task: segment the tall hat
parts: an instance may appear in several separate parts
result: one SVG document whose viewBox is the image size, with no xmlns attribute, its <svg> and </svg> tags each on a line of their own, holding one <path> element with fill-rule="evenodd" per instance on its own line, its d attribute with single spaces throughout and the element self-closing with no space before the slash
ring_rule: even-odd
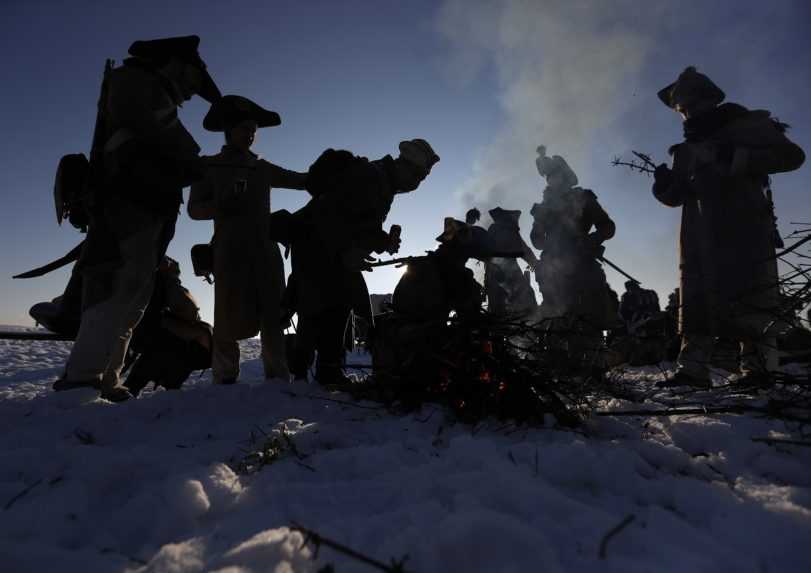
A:
<svg viewBox="0 0 811 573">
<path fill-rule="evenodd" d="M 420 167 L 426 172 L 430 172 L 432 166 L 440 160 L 438 156 L 427 141 L 423 139 L 414 139 L 400 142 L 399 147 L 401 157 Z"/>
<path fill-rule="evenodd" d="M 497 207 L 488 211 L 493 221 L 498 223 L 502 222 L 507 223 L 511 223 L 518 225 L 521 213 L 521 210 L 506 210 L 500 207 Z"/>
<path fill-rule="evenodd" d="M 546 147 L 543 145 L 539 145 L 536 150 L 539 156 L 536 159 L 536 166 L 540 175 L 545 178 L 558 173 L 563 175 L 566 185 L 570 187 L 576 186 L 578 182 L 577 176 L 567 163 L 561 156 L 557 155 L 550 157 L 546 155 Z"/>
<path fill-rule="evenodd" d="M 247 98 L 236 95 L 226 95 L 212 104 L 203 121 L 203 126 L 207 131 L 222 132 L 239 123 L 246 120 L 254 120 L 259 128 L 278 126 L 282 123 L 279 114 L 273 111 L 267 110 Z"/>
<path fill-rule="evenodd" d="M 689 66 L 679 76 L 677 80 L 659 91 L 657 95 L 662 102 L 670 108 L 683 107 L 699 101 L 711 100 L 716 105 L 721 103 L 725 98 L 725 93 L 705 75 L 698 72 L 695 67 Z"/>
<path fill-rule="evenodd" d="M 198 53 L 198 48 L 200 41 L 199 36 L 192 35 L 151 40 L 135 41 L 130 47 L 128 51 L 131 56 L 144 60 L 157 67 L 161 67 L 174 57 L 199 69 L 202 76 L 202 84 L 198 94 L 211 104 L 221 97 L 221 93 L 208 72 L 206 65 Z"/>
</svg>

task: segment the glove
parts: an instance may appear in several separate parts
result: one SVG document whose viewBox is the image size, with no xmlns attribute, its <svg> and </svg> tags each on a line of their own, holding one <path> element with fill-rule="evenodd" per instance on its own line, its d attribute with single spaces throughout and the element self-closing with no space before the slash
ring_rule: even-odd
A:
<svg viewBox="0 0 811 573">
<path fill-rule="evenodd" d="M 596 258 L 601 258 L 605 252 L 605 248 L 602 243 L 602 239 L 596 233 L 592 233 L 587 236 L 586 243 L 586 247 L 590 255 Z"/>
<path fill-rule="evenodd" d="M 371 271 L 372 269 L 370 263 L 376 262 L 376 259 L 370 256 L 367 251 L 357 248 L 351 248 L 341 253 L 341 264 L 345 269 L 355 271 Z"/>
<path fill-rule="evenodd" d="M 399 250 L 402 242 L 400 237 L 389 234 L 389 244 L 386 250 L 386 252 L 392 255 L 396 254 Z"/>
</svg>

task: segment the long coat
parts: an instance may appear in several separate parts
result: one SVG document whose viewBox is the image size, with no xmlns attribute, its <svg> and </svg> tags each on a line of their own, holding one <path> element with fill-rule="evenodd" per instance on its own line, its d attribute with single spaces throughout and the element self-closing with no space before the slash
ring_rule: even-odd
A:
<svg viewBox="0 0 811 573">
<path fill-rule="evenodd" d="M 653 189 L 654 196 L 665 205 L 682 208 L 680 239 L 680 325 L 683 333 L 714 335 L 740 335 L 742 331 L 751 336 L 761 334 L 773 318 L 779 297 L 773 212 L 764 191 L 769 174 L 797 169 L 804 161 L 804 152 L 785 137 L 783 127 L 771 118 L 769 112 L 763 110 L 749 111 L 734 104 L 724 104 L 717 113 L 719 117 L 725 112 L 730 118 L 711 131 L 672 147 L 673 163 L 672 174 L 657 179 Z"/>
<path fill-rule="evenodd" d="M 589 240 L 590 230 L 599 243 L 610 239 L 615 234 L 615 224 L 600 204 L 593 191 L 578 187 L 546 188 L 542 203 L 533 205 L 531 212 L 534 221 L 530 237 L 533 245 L 542 251 L 539 264 L 536 268 L 536 276 L 543 298 L 542 310 L 549 316 L 572 314 L 587 317 L 592 324 L 606 326 L 610 324 L 616 312 L 604 271 L 596 259 L 597 253 Z"/>
<path fill-rule="evenodd" d="M 226 144 L 218 155 L 206 157 L 207 175 L 203 181 L 192 186 L 188 208 L 189 214 L 193 219 L 214 219 L 213 256 L 213 268 L 215 279 L 215 326 L 218 337 L 238 340 L 256 336 L 262 324 L 278 321 L 280 300 L 284 287 L 284 274 L 283 263 L 278 244 L 270 237 L 270 195 L 272 187 L 304 189 L 305 175 L 283 169 L 252 154 L 246 154 Z"/>
</svg>

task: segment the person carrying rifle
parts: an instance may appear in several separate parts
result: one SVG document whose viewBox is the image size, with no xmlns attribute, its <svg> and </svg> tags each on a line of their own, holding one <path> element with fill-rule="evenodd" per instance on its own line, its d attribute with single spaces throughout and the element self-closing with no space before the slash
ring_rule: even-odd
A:
<svg viewBox="0 0 811 573">
<path fill-rule="evenodd" d="M 294 306 L 299 318 L 291 369 L 296 378 L 305 378 L 314 353 L 318 352 L 316 364 L 316 378 L 320 384 L 345 384 L 348 380 L 342 370 L 345 326 L 352 310 L 373 325 L 368 292 L 361 271 L 369 268 L 368 263 L 371 252 L 396 254 L 400 245 L 399 233 L 385 232 L 382 227 L 396 194 L 414 191 L 427 176 L 439 158 L 425 139 L 415 139 L 399 143 L 400 155 L 396 158 L 388 156 L 373 161 L 355 156 L 348 151 L 327 149 L 309 169 L 306 189 L 314 196 L 308 205 L 293 215 L 297 228 L 292 245 L 292 277 Z"/>
<path fill-rule="evenodd" d="M 177 107 L 196 94 L 212 102 L 221 96 L 198 52 L 199 36 L 187 36 L 135 42 L 129 48 L 130 57 L 108 74 L 99 106 L 100 138 L 91 154 L 92 192 L 88 201 L 90 215 L 88 235 L 78 264 L 83 276 L 82 314 L 80 327 L 63 375 L 53 386 L 58 391 L 89 387 L 100 390 L 102 397 L 114 401 L 126 400 L 132 396 L 120 383 L 120 376 L 133 330 L 140 321 L 151 295 L 155 271 L 172 237 L 184 187 L 203 176 L 205 165 L 199 154 L 200 148 L 177 117 Z"/>
</svg>

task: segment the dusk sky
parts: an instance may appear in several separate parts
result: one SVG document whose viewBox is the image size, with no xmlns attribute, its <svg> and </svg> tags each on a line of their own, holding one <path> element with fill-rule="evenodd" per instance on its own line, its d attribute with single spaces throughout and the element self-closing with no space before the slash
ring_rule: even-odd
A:
<svg viewBox="0 0 811 573">
<path fill-rule="evenodd" d="M 63 269 L 38 279 L 12 280 L 11 276 L 62 256 L 83 237 L 68 224 L 57 227 L 52 199 L 53 179 L 60 156 L 89 150 L 104 59 L 122 60 L 134 40 L 193 34 L 201 36 L 200 52 L 223 93 L 241 94 L 282 115 L 282 126 L 259 131 L 254 151 L 284 168 L 304 171 L 326 147 L 343 148 L 373 159 L 396 151 L 399 140 L 420 137 L 429 141 L 442 159 L 416 193 L 397 196 L 387 223 L 403 226 L 402 257 L 434 248 L 445 216 L 463 217 L 468 207 L 522 209 L 522 234 L 529 241 L 531 203 L 539 202 L 544 184 L 534 166 L 538 144 L 567 159 L 584 187 L 593 189 L 617 225 L 617 236 L 606 244 L 606 256 L 665 298 L 677 283 L 677 244 L 679 210 L 665 208 L 650 195 L 651 178 L 611 165 L 611 160 L 637 149 L 665 162 L 669 145 L 681 140 L 681 119 L 661 104 L 655 93 L 691 64 L 713 79 L 735 103 L 768 110 L 792 127 L 788 136 L 811 154 L 811 64 L 809 60 L 811 4 L 803 0 L 751 1 L 465 1 L 157 2 L 5 0 L 0 4 L 0 47 L 4 56 L 1 104 L 4 137 L 0 141 L 0 324 L 31 324 L 29 306 L 61 294 L 70 271 Z M 201 304 L 204 319 L 213 319 L 213 288 L 192 274 L 189 247 L 210 240 L 212 223 L 190 221 L 184 207 L 168 254 L 180 261 L 184 281 Z M 811 221 L 811 170 L 807 164 L 798 171 L 773 177 L 773 190 L 782 234 L 792 232 L 791 221 Z M 223 135 L 204 131 L 201 123 L 209 105 L 197 97 L 183 106 L 179 115 L 207 155 L 218 152 Z M 388 269 L 366 274 L 371 292 L 391 292 L 401 271 Z M 304 191 L 273 190 L 272 208 L 295 210 L 307 201 Z M 610 284 L 621 294 L 625 278 L 606 268 Z"/>
</svg>

